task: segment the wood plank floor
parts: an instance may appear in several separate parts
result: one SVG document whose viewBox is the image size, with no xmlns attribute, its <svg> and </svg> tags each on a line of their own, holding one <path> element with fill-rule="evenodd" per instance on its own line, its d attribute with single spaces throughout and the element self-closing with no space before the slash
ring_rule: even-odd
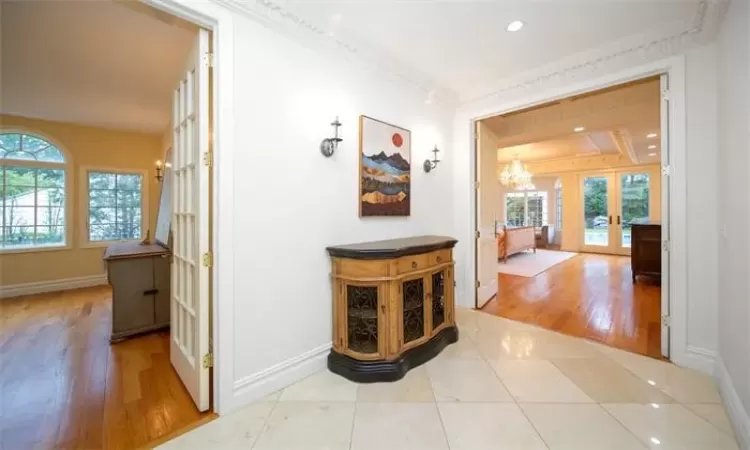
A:
<svg viewBox="0 0 750 450">
<path fill-rule="evenodd" d="M 0 300 L 0 449 L 128 449 L 141 448 L 158 439 L 206 418 L 207 414 L 200 414 L 169 363 L 169 332 L 157 332 L 110 345 L 111 317 L 111 289 L 103 286 L 98 287 Z"/>
<path fill-rule="evenodd" d="M 629 257 L 589 254 L 580 254 L 532 278 L 498 274 L 498 295 L 481 310 L 498 316 L 539 326 L 566 334 L 595 340 L 617 348 L 661 359 L 660 292 L 659 281 L 640 276 L 636 284 L 632 283 Z"/>
</svg>

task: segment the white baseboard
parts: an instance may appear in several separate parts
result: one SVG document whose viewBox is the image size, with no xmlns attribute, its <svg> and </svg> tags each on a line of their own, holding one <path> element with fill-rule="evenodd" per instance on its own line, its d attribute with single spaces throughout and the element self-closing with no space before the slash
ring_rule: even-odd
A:
<svg viewBox="0 0 750 450">
<path fill-rule="evenodd" d="M 108 283 L 106 274 L 97 275 L 47 281 L 0 286 L 0 298 L 6 298 L 50 292 L 54 292 L 101 285 Z"/>
<path fill-rule="evenodd" d="M 288 360 L 282 362 L 262 371 L 235 381 L 233 389 L 233 400 L 228 410 L 232 411 L 242 407 L 290 385 L 327 367 L 326 358 L 332 346 L 331 342 L 327 343 Z"/>
<path fill-rule="evenodd" d="M 715 369 L 716 354 L 714 351 L 699 347 L 688 345 L 684 355 L 674 355 L 671 359 L 675 364 L 702 372 L 709 375 L 714 375 Z"/>
<path fill-rule="evenodd" d="M 715 377 L 730 420 L 732 424 L 741 449 L 744 450 L 750 450 L 750 417 L 749 412 L 745 410 L 741 401 L 736 391 L 733 383 L 721 358 L 717 356 L 716 361 L 716 366 Z"/>
</svg>

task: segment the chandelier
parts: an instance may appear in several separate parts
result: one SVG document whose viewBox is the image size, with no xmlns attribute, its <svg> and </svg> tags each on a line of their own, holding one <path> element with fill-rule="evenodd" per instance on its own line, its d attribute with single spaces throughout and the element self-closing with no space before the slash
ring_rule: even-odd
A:
<svg viewBox="0 0 750 450">
<path fill-rule="evenodd" d="M 535 189 L 531 181 L 531 175 L 525 166 L 521 164 L 520 160 L 514 159 L 510 164 L 505 166 L 499 177 L 500 183 L 504 186 L 519 190 L 524 190 Z"/>
</svg>

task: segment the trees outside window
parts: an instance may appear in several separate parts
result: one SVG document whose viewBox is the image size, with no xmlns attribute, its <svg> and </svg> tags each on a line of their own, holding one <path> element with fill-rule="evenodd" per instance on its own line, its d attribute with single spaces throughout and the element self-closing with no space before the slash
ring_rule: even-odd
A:
<svg viewBox="0 0 750 450">
<path fill-rule="evenodd" d="M 526 191 L 524 192 L 513 192 L 505 194 L 506 225 L 511 226 L 534 226 L 539 227 L 548 223 L 547 197 L 547 192 L 541 191 Z"/>
<path fill-rule="evenodd" d="M 131 240 L 143 239 L 144 231 L 142 227 L 143 219 L 143 188 L 144 178 L 143 174 L 95 171 L 89 171 L 87 175 L 88 187 L 88 238 L 89 242 Z"/>
</svg>

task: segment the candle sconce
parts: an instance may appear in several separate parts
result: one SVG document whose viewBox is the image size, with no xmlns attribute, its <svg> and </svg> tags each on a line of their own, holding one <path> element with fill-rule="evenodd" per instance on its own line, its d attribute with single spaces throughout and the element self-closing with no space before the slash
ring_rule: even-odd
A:
<svg viewBox="0 0 750 450">
<path fill-rule="evenodd" d="M 323 139 L 320 145 L 320 150 L 322 154 L 326 157 L 332 156 L 338 147 L 338 143 L 344 139 L 339 138 L 338 134 L 338 130 L 342 125 L 339 121 L 338 115 L 333 123 L 330 125 L 334 127 L 334 138 L 329 138 Z"/>
<path fill-rule="evenodd" d="M 440 161 L 438 158 L 437 154 L 439 150 L 436 145 L 435 147 L 432 151 L 434 154 L 433 160 L 428 159 L 424 161 L 423 168 L 426 173 L 428 173 L 434 169 L 436 169 L 437 166 Z"/>
<path fill-rule="evenodd" d="M 157 160 L 159 161 L 156 161 L 156 176 L 157 181 L 161 183 L 163 180 L 163 165 L 161 160 Z"/>
</svg>

